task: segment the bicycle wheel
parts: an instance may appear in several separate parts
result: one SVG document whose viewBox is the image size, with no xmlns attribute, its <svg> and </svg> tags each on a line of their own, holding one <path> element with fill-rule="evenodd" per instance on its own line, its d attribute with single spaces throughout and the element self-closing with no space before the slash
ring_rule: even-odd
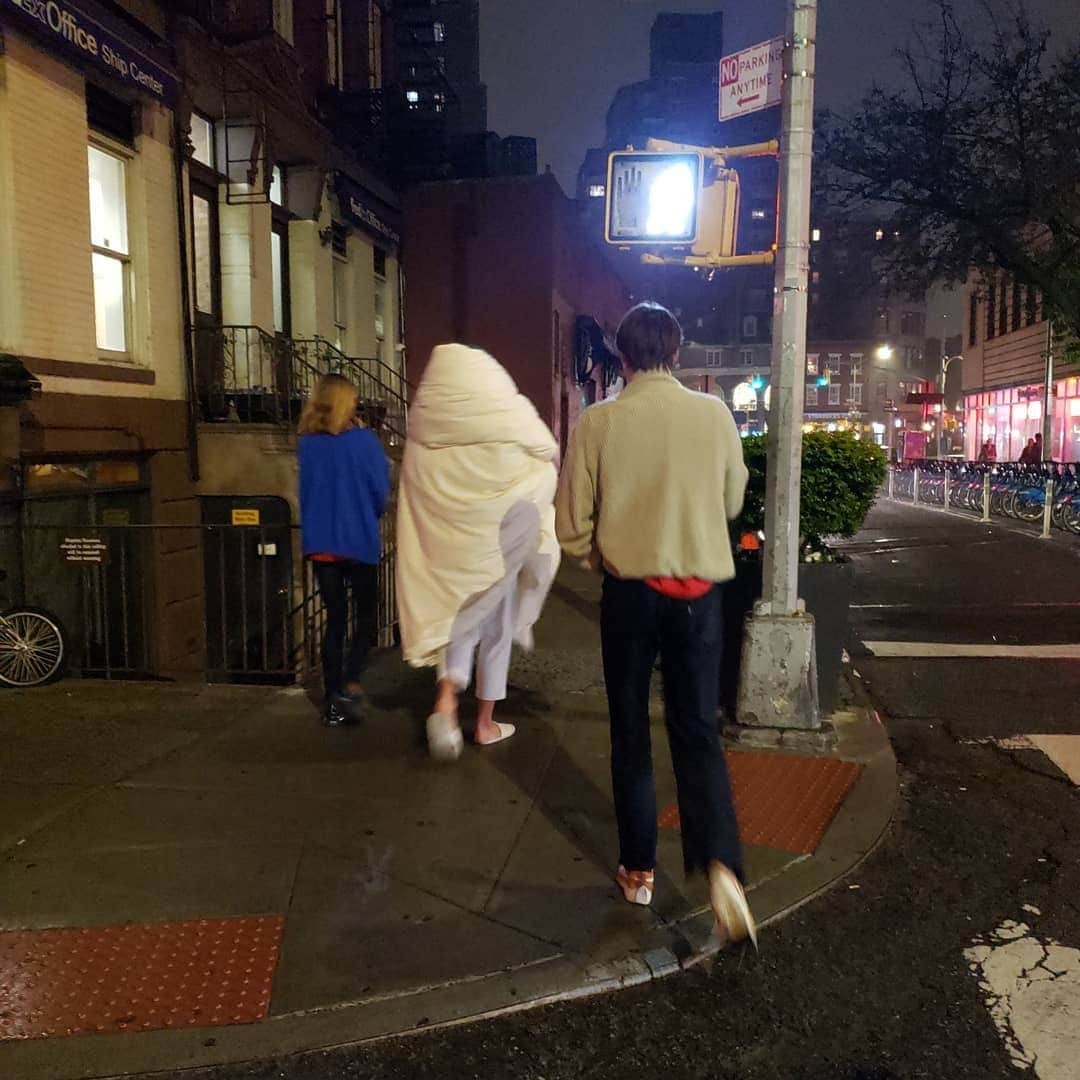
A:
<svg viewBox="0 0 1080 1080">
<path fill-rule="evenodd" d="M 64 635 L 58 620 L 48 612 L 25 607 L 0 616 L 0 684 L 23 688 L 43 685 L 58 678 L 62 673 L 65 657 Z"/>
<path fill-rule="evenodd" d="M 1017 494 L 1014 506 L 1014 516 L 1018 519 L 1031 524 L 1043 517 L 1045 497 L 1040 493 L 1028 490 Z"/>
</svg>

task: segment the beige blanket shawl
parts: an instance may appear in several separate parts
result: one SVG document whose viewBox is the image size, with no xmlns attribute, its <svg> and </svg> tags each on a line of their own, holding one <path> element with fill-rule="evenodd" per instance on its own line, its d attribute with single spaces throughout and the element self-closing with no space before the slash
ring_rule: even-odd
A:
<svg viewBox="0 0 1080 1080">
<path fill-rule="evenodd" d="M 530 401 L 519 392 L 507 372 L 486 352 L 453 343 L 435 348 L 409 412 L 409 429 L 400 482 L 397 524 L 397 598 L 404 658 L 415 667 L 435 665 L 450 640 L 480 624 L 511 588 L 515 588 L 514 637 L 520 645 L 531 647 L 531 628 L 539 615 L 558 566 L 559 548 L 554 534 L 555 440 Z"/>
</svg>

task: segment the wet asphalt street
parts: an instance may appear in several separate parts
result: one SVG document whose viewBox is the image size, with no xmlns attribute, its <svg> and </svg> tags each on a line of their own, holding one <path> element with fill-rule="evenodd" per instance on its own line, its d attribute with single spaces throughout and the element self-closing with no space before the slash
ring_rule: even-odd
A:
<svg viewBox="0 0 1080 1080">
<path fill-rule="evenodd" d="M 948 1080 L 1012 1078 L 1021 1066 L 1044 1080 L 1080 1078 L 1080 817 L 1077 790 L 1047 754 L 1009 741 L 1024 735 L 1080 735 L 1080 659 L 939 658 L 934 644 L 1023 645 L 1080 643 L 1080 543 L 1049 542 L 924 511 L 883 507 L 850 547 L 857 574 L 851 652 L 860 692 L 882 712 L 902 771 L 900 810 L 883 844 L 846 882 L 763 933 L 759 957 L 744 949 L 723 953 L 711 965 L 613 996 L 559 1005 L 413 1038 L 182 1075 L 196 1080 L 318 1080 L 432 1077 L 530 1080 L 729 1077 L 741 1080 Z M 873 658 L 860 643 L 902 641 L 924 645 L 917 658 Z"/>
</svg>

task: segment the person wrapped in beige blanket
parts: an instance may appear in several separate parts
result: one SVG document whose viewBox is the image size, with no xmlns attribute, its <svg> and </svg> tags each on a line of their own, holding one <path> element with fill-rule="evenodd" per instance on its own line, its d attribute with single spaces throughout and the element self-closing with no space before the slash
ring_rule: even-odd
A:
<svg viewBox="0 0 1080 1080">
<path fill-rule="evenodd" d="M 437 667 L 437 698 L 427 724 L 429 750 L 436 759 L 455 760 L 464 749 L 457 713 L 458 695 L 470 685 L 475 655 L 478 711 L 474 742 L 485 746 L 510 738 L 515 726 L 493 720 L 495 703 L 505 699 L 512 643 L 531 650 L 533 630 L 558 567 L 560 551 L 555 535 L 553 501 L 557 483 L 555 439 L 528 398 L 519 393 L 510 375 L 487 352 L 455 343 L 435 347 L 409 411 L 409 430 L 402 468 L 397 517 L 397 597 L 403 656 L 412 667 Z"/>
</svg>

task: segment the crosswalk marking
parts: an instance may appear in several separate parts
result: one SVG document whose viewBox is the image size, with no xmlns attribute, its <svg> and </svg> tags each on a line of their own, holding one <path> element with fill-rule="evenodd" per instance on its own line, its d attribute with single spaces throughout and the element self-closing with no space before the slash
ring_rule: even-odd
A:
<svg viewBox="0 0 1080 1080">
<path fill-rule="evenodd" d="M 955 643 L 892 641 L 864 641 L 863 645 L 876 658 L 932 659 L 947 658 L 1009 659 L 1080 659 L 1080 644 L 1009 645 L 989 643 Z"/>
</svg>

